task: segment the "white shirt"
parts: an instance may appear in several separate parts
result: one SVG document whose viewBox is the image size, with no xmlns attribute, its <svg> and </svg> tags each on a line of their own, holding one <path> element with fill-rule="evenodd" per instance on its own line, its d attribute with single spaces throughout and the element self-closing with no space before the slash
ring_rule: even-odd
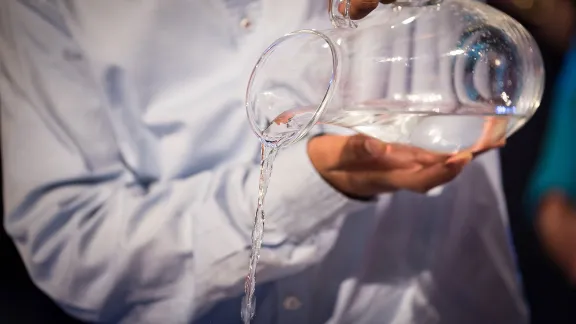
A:
<svg viewBox="0 0 576 324">
<path fill-rule="evenodd" d="M 34 282 L 67 312 L 85 320 L 112 323 L 238 323 L 258 182 L 259 143 L 248 126 L 243 105 L 244 90 L 251 68 L 263 49 L 279 36 L 300 28 L 330 29 L 325 0 L 257 1 L 146 0 L 58 1 L 13 0 L 0 5 L 0 89 L 2 104 L 2 146 L 5 186 L 5 226 L 15 242 Z M 521 295 L 510 245 L 496 152 L 489 153 L 474 161 L 459 177 L 432 196 L 403 192 L 382 196 L 378 204 L 348 200 L 319 178 L 306 155 L 304 141 L 279 154 L 266 202 L 267 218 L 263 249 L 259 266 L 258 309 L 253 323 L 399 323 L 526 323 L 527 311 Z"/>
</svg>

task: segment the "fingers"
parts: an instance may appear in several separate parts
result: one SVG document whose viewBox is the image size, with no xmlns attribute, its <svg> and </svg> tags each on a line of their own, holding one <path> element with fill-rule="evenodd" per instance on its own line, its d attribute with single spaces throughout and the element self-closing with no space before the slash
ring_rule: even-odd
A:
<svg viewBox="0 0 576 324">
<path fill-rule="evenodd" d="M 462 170 L 467 163 L 458 163 L 456 164 L 436 164 L 430 167 L 421 170 L 410 177 L 403 179 L 407 183 L 402 183 L 403 187 L 416 192 L 425 193 L 436 187 L 444 184 L 452 180 L 459 175 Z"/>
<path fill-rule="evenodd" d="M 509 122 L 508 117 L 502 116 L 504 117 L 486 117 L 481 136 L 480 136 L 475 145 L 465 152 L 461 152 L 461 154 L 472 154 L 473 159 L 474 158 L 492 149 L 499 148 L 505 146 L 507 138 L 506 138 L 508 123 Z M 460 154 L 458 154 L 447 160 L 451 161 Z"/>
<path fill-rule="evenodd" d="M 497 142 L 482 149 L 475 151 L 472 152 L 474 158 L 492 149 L 501 148 L 505 146 L 506 142 L 506 138 L 504 137 L 498 141 Z"/>
<path fill-rule="evenodd" d="M 506 133 L 508 125 L 508 117 L 486 117 L 482 133 L 479 139 L 475 145 L 471 150 L 476 155 L 481 154 L 491 149 L 500 147 L 504 146 L 506 139 Z"/>
<path fill-rule="evenodd" d="M 375 170 L 351 172 L 339 172 L 337 176 L 341 178 L 339 181 L 346 184 L 346 188 L 354 188 L 351 194 L 362 195 L 370 195 L 401 190 L 407 190 L 419 193 L 425 193 L 434 188 L 444 184 L 454 179 L 460 173 L 467 163 L 463 161 L 460 163 L 438 163 L 428 166 L 416 166 L 411 169 L 400 169 L 384 171 Z"/>
<path fill-rule="evenodd" d="M 403 189 L 421 193 L 425 193 L 434 188 L 440 185 L 442 185 L 454 179 L 462 170 L 472 157 L 467 158 L 456 163 L 438 163 L 421 169 L 410 174 L 405 174 L 400 171 L 388 175 L 387 186 L 391 184 L 398 189 Z"/>
<path fill-rule="evenodd" d="M 446 160 L 446 164 L 450 166 L 456 166 L 460 165 L 464 166 L 469 163 L 472 159 L 474 157 L 472 153 L 468 152 L 462 152 L 453 156 Z"/>
<path fill-rule="evenodd" d="M 380 193 L 403 189 L 419 192 L 425 192 L 437 186 L 445 183 L 455 178 L 472 158 L 472 153 L 462 153 L 451 157 L 430 153 L 424 150 L 408 146 L 393 144 L 388 144 L 364 135 L 348 136 L 342 136 L 324 135 L 310 139 L 308 146 L 308 154 L 314 166 L 325 179 L 340 191 L 351 196 L 369 196 Z"/>
<path fill-rule="evenodd" d="M 315 137 L 310 140 L 308 144 L 308 154 L 313 164 L 317 170 L 328 172 L 335 170 L 341 170 L 349 168 L 354 165 L 362 164 L 368 161 L 373 161 L 377 159 L 379 154 L 383 154 L 386 150 L 386 146 L 383 142 L 368 145 L 366 136 L 343 136 L 325 135 Z"/>
<path fill-rule="evenodd" d="M 339 165 L 338 171 L 349 188 L 356 188 L 358 194 L 379 193 L 402 189 L 423 193 L 433 188 L 446 183 L 455 178 L 472 159 L 472 153 L 463 153 L 450 157 L 443 155 L 435 154 L 413 147 L 400 145 L 388 144 L 363 136 L 356 136 L 347 143 L 351 146 L 342 151 L 355 153 L 349 153 L 349 158 L 343 159 L 344 163 Z M 361 160 L 362 155 L 366 152 L 370 152 L 370 158 Z"/>
<path fill-rule="evenodd" d="M 331 164 L 331 169 L 337 170 L 354 169 L 362 167 L 375 162 L 388 154 L 391 146 L 385 143 L 363 135 L 354 135 L 356 136 L 344 137 L 339 138 L 343 141 L 339 141 L 335 144 L 339 146 L 336 150 L 341 153 L 335 156 L 335 160 Z"/>
<path fill-rule="evenodd" d="M 402 189 L 422 193 L 453 180 L 472 159 L 472 153 L 462 153 L 452 157 L 447 161 L 435 161 L 429 164 L 417 164 L 410 169 L 403 169 L 399 168 L 391 170 L 383 171 L 376 170 L 362 174 L 357 180 L 356 186 L 367 188 L 375 192 L 383 192 Z"/>
<path fill-rule="evenodd" d="M 371 12 L 376 9 L 379 3 L 388 4 L 392 3 L 396 0 L 352 0 L 350 8 L 350 17 L 355 20 L 364 18 Z M 344 3 L 341 3 L 339 9 L 340 13 L 344 13 Z"/>
<path fill-rule="evenodd" d="M 377 170 L 398 169 L 403 169 L 426 166 L 439 163 L 444 163 L 448 159 L 448 155 L 437 154 L 412 146 L 397 144 L 390 144 L 385 155 L 381 155 L 374 164 L 372 168 Z"/>
<path fill-rule="evenodd" d="M 338 158 L 332 165 L 332 169 L 355 171 L 353 170 L 380 170 L 407 169 L 422 165 L 429 165 L 435 163 L 444 163 L 448 157 L 444 155 L 439 155 L 430 153 L 424 150 L 409 146 L 394 144 L 389 144 L 367 136 L 361 135 L 347 137 L 341 148 L 341 153 Z"/>
</svg>

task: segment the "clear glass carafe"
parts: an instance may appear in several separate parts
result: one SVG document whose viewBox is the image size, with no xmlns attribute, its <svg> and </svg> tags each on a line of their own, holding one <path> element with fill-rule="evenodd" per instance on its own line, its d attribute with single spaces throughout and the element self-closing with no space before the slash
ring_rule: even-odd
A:
<svg viewBox="0 0 576 324">
<path fill-rule="evenodd" d="M 264 52 L 252 72 L 246 94 L 246 108 L 252 128 L 262 141 L 273 146 L 286 146 L 304 137 L 315 124 L 324 123 L 346 127 L 385 141 L 413 145 L 436 152 L 449 153 L 478 149 L 511 135 L 531 117 L 539 106 L 544 86 L 544 70 L 540 52 L 533 38 L 523 26 L 507 15 L 485 4 L 471 0 L 403 0 L 391 5 L 382 5 L 365 19 L 355 22 L 349 16 L 350 0 L 332 0 L 330 14 L 334 28 L 327 30 L 299 30 L 281 37 Z"/>
</svg>

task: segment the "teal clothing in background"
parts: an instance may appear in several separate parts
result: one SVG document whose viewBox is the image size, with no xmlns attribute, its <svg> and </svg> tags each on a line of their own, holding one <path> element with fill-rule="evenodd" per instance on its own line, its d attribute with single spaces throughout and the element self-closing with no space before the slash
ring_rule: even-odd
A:
<svg viewBox="0 0 576 324">
<path fill-rule="evenodd" d="M 557 190 L 566 194 L 572 201 L 576 202 L 576 42 L 572 41 L 572 47 L 566 55 L 563 68 L 555 90 L 550 120 L 541 156 L 528 189 L 527 200 L 530 215 L 535 215 L 539 203 L 543 196 L 552 190 Z"/>
</svg>

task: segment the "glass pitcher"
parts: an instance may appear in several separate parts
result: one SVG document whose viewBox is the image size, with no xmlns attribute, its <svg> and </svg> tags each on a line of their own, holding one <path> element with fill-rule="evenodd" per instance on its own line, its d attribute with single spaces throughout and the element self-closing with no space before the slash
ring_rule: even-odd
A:
<svg viewBox="0 0 576 324">
<path fill-rule="evenodd" d="M 544 83 L 544 70 L 540 52 L 533 38 L 521 24 L 505 14 L 485 4 L 471 0 L 401 0 L 391 5 L 382 5 L 363 20 L 353 22 L 349 16 L 350 0 L 331 0 L 330 16 L 334 28 L 327 30 L 299 30 L 281 37 L 266 49 L 252 71 L 246 94 L 246 109 L 252 129 L 265 144 L 282 148 L 304 137 L 315 124 L 330 124 L 346 127 L 384 141 L 412 145 L 436 152 L 447 153 L 478 149 L 502 140 L 514 133 L 532 116 L 540 104 Z"/>
</svg>

